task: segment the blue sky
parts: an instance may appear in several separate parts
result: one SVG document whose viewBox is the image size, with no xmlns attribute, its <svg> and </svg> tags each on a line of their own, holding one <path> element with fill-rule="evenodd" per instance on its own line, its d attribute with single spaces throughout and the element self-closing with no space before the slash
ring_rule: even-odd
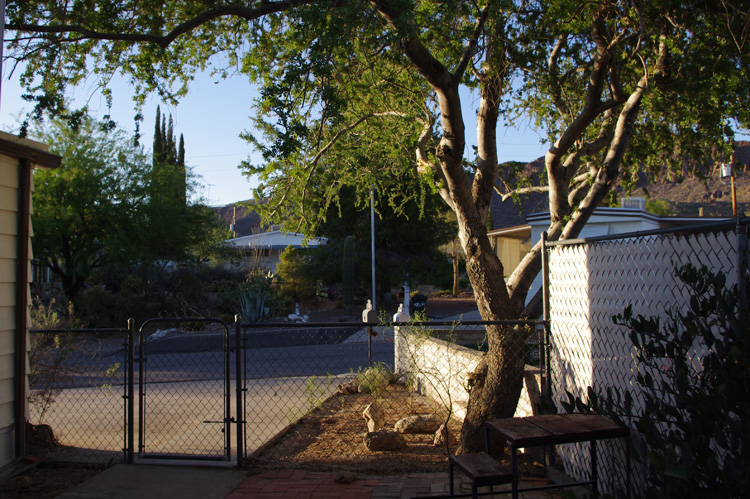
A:
<svg viewBox="0 0 750 499">
<path fill-rule="evenodd" d="M 250 126 L 251 104 L 257 92 L 241 75 L 222 81 L 202 73 L 193 83 L 187 96 L 182 99 L 177 106 L 166 106 L 153 95 L 148 99 L 143 110 L 144 120 L 141 126 L 142 142 L 148 151 L 151 147 L 156 106 L 160 104 L 162 112 L 173 115 L 176 133 L 184 135 L 186 147 L 186 163 L 198 177 L 199 190 L 210 205 L 222 205 L 250 199 L 256 182 L 242 175 L 237 167 L 246 158 L 257 162 L 259 158 L 248 143 L 239 138 L 239 134 Z M 511 160 L 530 161 L 544 154 L 540 137 L 529 127 L 500 129 L 500 163 Z M 32 106 L 21 99 L 22 92 L 15 78 L 8 79 L 4 71 L 0 99 L 0 128 L 5 131 L 17 131 L 23 111 L 29 111 Z M 117 81 L 113 85 L 114 103 L 110 114 L 120 127 L 131 133 L 134 131 L 134 107 L 131 90 L 125 81 Z M 79 106 L 87 102 L 91 114 L 99 119 L 107 114 L 106 103 L 93 85 L 76 87 L 69 97 Z M 469 144 L 475 144 L 473 123 L 469 121 L 474 114 L 467 111 L 465 115 Z M 468 95 L 464 106 L 476 108 L 476 103 Z M 467 157 L 472 153 L 468 147 Z"/>
</svg>

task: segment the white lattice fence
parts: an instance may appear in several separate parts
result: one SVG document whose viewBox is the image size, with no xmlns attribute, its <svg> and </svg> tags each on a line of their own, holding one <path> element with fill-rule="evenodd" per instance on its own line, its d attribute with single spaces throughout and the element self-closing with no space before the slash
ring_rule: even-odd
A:
<svg viewBox="0 0 750 499">
<path fill-rule="evenodd" d="M 553 400 L 561 411 L 560 400 L 567 400 L 566 391 L 583 397 L 589 385 L 602 394 L 608 389 L 621 394 L 628 390 L 635 396 L 637 406 L 642 403 L 634 384 L 638 367 L 634 362 L 633 348 L 627 331 L 613 323 L 612 317 L 631 305 L 635 315 L 666 318 L 666 310 L 687 306 L 689 295 L 684 285 L 675 277 L 674 270 L 688 263 L 726 272 L 730 281 L 736 280 L 736 234 L 731 231 L 678 236 L 674 234 L 611 240 L 587 244 L 553 246 L 549 254 L 549 284 L 551 329 L 550 346 L 550 362 Z M 623 479 L 624 445 L 620 442 L 598 444 L 603 492 L 611 492 Z M 587 478 L 590 468 L 588 444 L 561 446 L 560 452 L 567 473 L 579 479 Z M 635 477 L 644 477 L 643 472 L 636 469 Z"/>
</svg>

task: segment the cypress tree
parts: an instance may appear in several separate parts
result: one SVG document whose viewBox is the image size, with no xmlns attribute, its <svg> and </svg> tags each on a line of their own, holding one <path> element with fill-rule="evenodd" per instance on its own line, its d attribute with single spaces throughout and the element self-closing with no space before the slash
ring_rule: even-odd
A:
<svg viewBox="0 0 750 499">
<path fill-rule="evenodd" d="M 163 151 L 163 140 L 161 132 L 161 119 L 160 106 L 157 106 L 155 124 L 153 144 L 153 151 L 152 164 L 154 167 L 162 161 Z"/>
</svg>

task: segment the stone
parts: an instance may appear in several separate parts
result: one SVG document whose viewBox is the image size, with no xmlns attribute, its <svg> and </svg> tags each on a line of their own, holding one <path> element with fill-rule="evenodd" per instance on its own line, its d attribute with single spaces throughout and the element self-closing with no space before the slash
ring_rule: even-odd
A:
<svg viewBox="0 0 750 499">
<path fill-rule="evenodd" d="M 341 394 L 354 394 L 358 392 L 359 385 L 359 381 L 356 379 L 344 384 L 340 384 L 338 387 L 338 392 Z"/>
<path fill-rule="evenodd" d="M 394 426 L 394 430 L 400 433 L 409 434 L 430 434 L 434 433 L 438 430 L 442 423 L 435 414 L 424 414 L 420 415 L 409 416 L 401 419 Z"/>
<path fill-rule="evenodd" d="M 367 423 L 368 431 L 369 433 L 376 432 L 384 427 L 385 423 L 385 413 L 379 403 L 373 402 L 366 407 L 362 413 L 363 417 Z"/>
<path fill-rule="evenodd" d="M 371 451 L 382 451 L 397 450 L 406 448 L 407 444 L 402 435 L 391 430 L 385 429 L 367 433 L 364 438 L 364 443 L 367 449 Z"/>
<path fill-rule="evenodd" d="M 334 478 L 334 482 L 344 484 L 351 484 L 357 479 L 357 475 L 354 473 L 346 471 L 342 471 L 344 472 L 339 472 L 335 474 Z"/>
<path fill-rule="evenodd" d="M 434 446 L 439 447 L 446 447 L 446 438 L 449 447 L 453 447 L 457 445 L 458 441 L 456 435 L 444 424 L 442 424 L 435 434 L 434 442 Z"/>
</svg>

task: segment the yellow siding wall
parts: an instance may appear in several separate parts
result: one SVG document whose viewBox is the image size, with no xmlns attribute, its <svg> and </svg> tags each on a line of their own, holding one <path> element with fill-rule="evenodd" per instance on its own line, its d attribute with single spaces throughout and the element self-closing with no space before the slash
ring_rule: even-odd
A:
<svg viewBox="0 0 750 499">
<path fill-rule="evenodd" d="M 13 430 L 14 416 L 13 412 L 14 400 L 14 339 L 15 317 L 16 245 L 18 193 L 18 161 L 9 157 L 0 156 L 0 468 L 9 464 L 14 458 L 14 443 Z"/>
<path fill-rule="evenodd" d="M 530 242 L 516 238 L 495 237 L 496 253 L 503 265 L 504 269 L 504 277 L 509 277 L 514 270 L 531 248 Z"/>
</svg>

